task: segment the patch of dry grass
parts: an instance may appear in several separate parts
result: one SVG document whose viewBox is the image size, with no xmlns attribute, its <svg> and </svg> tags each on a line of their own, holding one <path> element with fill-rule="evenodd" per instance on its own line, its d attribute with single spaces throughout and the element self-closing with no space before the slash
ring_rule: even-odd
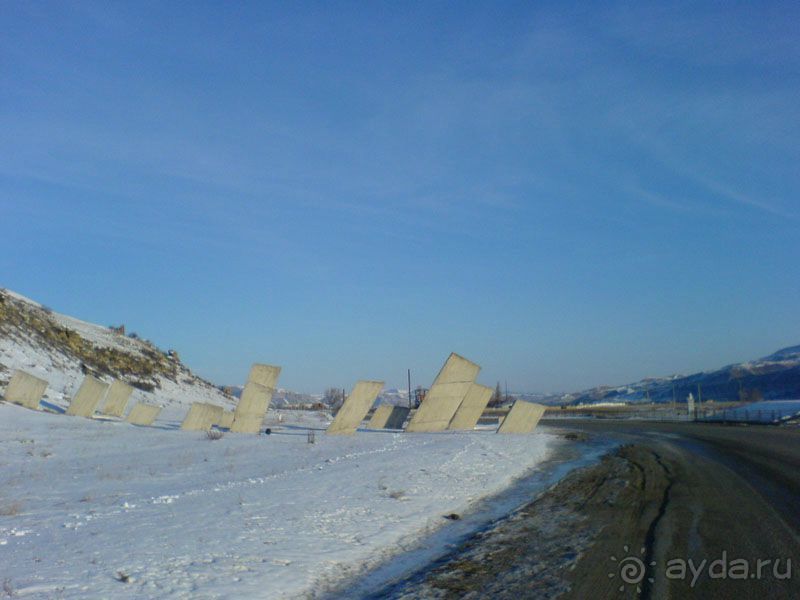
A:
<svg viewBox="0 0 800 600">
<path fill-rule="evenodd" d="M 17 516 L 21 513 L 23 507 L 22 503 L 18 501 L 15 501 L 8 504 L 0 504 L 0 516 L 5 517 Z"/>
</svg>

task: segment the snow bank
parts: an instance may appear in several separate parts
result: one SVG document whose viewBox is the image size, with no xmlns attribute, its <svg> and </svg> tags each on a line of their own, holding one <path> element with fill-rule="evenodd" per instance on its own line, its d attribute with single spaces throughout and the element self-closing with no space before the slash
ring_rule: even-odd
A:
<svg viewBox="0 0 800 600">
<path fill-rule="evenodd" d="M 377 564 L 435 528 L 449 526 L 442 514 L 466 512 L 478 499 L 497 492 L 543 460 L 554 440 L 548 435 L 501 436 L 490 433 L 413 434 L 361 432 L 352 437 L 316 435 L 316 444 L 307 444 L 306 429 L 285 424 L 298 414 L 292 413 L 271 436 L 228 435 L 214 442 L 200 434 L 163 428 L 140 428 L 117 422 L 100 422 L 32 411 L 0 403 L 0 580 L 21 597 L 105 598 L 275 598 L 319 595 L 338 581 Z M 323 422 L 307 412 L 305 425 Z"/>
</svg>

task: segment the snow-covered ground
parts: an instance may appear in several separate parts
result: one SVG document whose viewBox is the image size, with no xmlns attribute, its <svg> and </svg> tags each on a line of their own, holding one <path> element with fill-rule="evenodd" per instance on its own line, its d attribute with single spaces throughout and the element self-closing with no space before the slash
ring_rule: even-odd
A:
<svg viewBox="0 0 800 600">
<path fill-rule="evenodd" d="M 102 422 L 32 411 L 0 402 L 0 595 L 5 590 L 25 598 L 270 598 L 316 596 L 400 552 L 422 536 L 451 523 L 442 515 L 469 511 L 479 500 L 504 488 L 545 459 L 557 442 L 546 434 L 504 436 L 486 432 L 427 434 L 362 432 L 350 437 L 328 436 L 317 430 L 315 444 L 308 444 L 305 426 L 325 427 L 323 414 L 270 411 L 269 422 L 282 424 L 269 436 L 227 434 L 214 442 L 202 434 L 173 429 L 174 423 L 159 421 L 159 427 L 141 428 L 118 422 Z"/>
</svg>

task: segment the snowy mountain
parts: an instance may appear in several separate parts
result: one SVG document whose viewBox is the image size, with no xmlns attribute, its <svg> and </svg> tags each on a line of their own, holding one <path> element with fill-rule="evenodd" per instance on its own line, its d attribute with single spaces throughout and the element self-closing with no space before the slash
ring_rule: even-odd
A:
<svg viewBox="0 0 800 600">
<path fill-rule="evenodd" d="M 765 357 L 752 361 L 728 365 L 717 370 L 700 372 L 686 376 L 679 375 L 657 378 L 647 378 L 635 383 L 619 386 L 600 386 L 564 397 L 562 402 L 567 404 L 590 403 L 613 401 L 641 401 L 670 402 L 674 397 L 683 403 L 690 392 L 696 397 L 700 394 L 704 400 L 731 401 L 742 398 L 749 399 L 785 399 L 800 398 L 800 346 L 792 346 L 780 350 Z"/>
<path fill-rule="evenodd" d="M 77 390 L 86 373 L 90 372 L 107 381 L 116 378 L 130 384 L 135 388 L 133 400 L 156 403 L 164 407 L 180 408 L 196 401 L 203 401 L 231 408 L 236 401 L 215 386 L 192 373 L 181 361 L 177 352 L 161 350 L 148 341 L 125 335 L 124 328 L 111 328 L 85 322 L 56 312 L 32 300 L 8 290 L 0 290 L 0 386 L 5 386 L 14 370 L 21 369 L 49 382 L 44 401 L 64 407 Z"/>
<path fill-rule="evenodd" d="M 377 402 L 379 404 L 386 404 L 402 406 L 408 406 L 408 390 L 406 389 L 389 388 L 384 390 L 378 395 Z"/>
</svg>

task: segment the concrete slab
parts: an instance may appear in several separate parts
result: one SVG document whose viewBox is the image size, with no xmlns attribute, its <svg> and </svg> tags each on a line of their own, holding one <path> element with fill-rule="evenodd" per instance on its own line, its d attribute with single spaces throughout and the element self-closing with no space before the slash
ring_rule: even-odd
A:
<svg viewBox="0 0 800 600">
<path fill-rule="evenodd" d="M 230 429 L 233 423 L 234 417 L 234 411 L 223 411 L 223 412 L 217 424 L 218 428 Z"/>
<path fill-rule="evenodd" d="M 511 433 L 515 434 L 524 433 L 530 433 L 536 426 L 543 415 L 546 407 L 540 404 L 517 400 L 512 406 L 509 412 L 498 428 L 497 433 Z"/>
<path fill-rule="evenodd" d="M 350 394 L 344 402 L 333 421 L 325 432 L 329 434 L 353 434 L 366 416 L 384 385 L 384 381 L 358 381 Z"/>
<path fill-rule="evenodd" d="M 473 430 L 478 422 L 492 396 L 493 392 L 492 388 L 475 383 L 473 383 L 470 387 L 462 403 L 458 408 L 447 429 L 454 430 Z"/>
<path fill-rule="evenodd" d="M 222 419 L 225 412 L 222 406 L 217 405 L 213 404 L 208 404 L 210 416 L 210 425 L 219 425 Z"/>
<path fill-rule="evenodd" d="M 259 433 L 269 405 L 282 367 L 262 364 L 254 364 L 251 368 L 250 374 L 239 402 L 234 412 L 234 420 L 230 428 L 230 432 L 249 433 Z"/>
<path fill-rule="evenodd" d="M 376 408 L 367 425 L 367 429 L 379 429 L 384 428 L 387 421 L 392 410 L 393 405 L 383 404 Z"/>
<path fill-rule="evenodd" d="M 17 370 L 13 374 L 8 384 L 4 393 L 4 399 L 9 402 L 15 403 L 34 410 L 38 410 L 40 402 L 48 386 L 48 382 L 22 371 Z"/>
<path fill-rule="evenodd" d="M 181 426 L 181 430 L 188 431 L 207 431 L 221 419 L 223 411 L 222 407 L 213 404 L 194 402 L 191 406 Z"/>
<path fill-rule="evenodd" d="M 274 388 L 281 372 L 281 367 L 271 365 L 254 363 L 252 366 L 248 378 L 248 382 L 256 383 L 265 387 Z"/>
<path fill-rule="evenodd" d="M 368 429 L 402 429 L 410 410 L 408 407 L 396 406 L 384 404 L 377 408 L 367 425 Z"/>
<path fill-rule="evenodd" d="M 431 432 L 442 431 L 446 429 L 480 371 L 480 366 L 452 352 L 437 376 L 426 397 L 406 428 L 407 432 Z"/>
<path fill-rule="evenodd" d="M 105 415 L 117 417 L 121 418 L 124 414 L 126 408 L 130 397 L 134 389 L 127 384 L 118 380 L 114 380 L 111 384 L 106 394 L 105 400 L 99 412 Z"/>
<path fill-rule="evenodd" d="M 110 385 L 90 375 L 87 374 L 77 393 L 72 400 L 66 411 L 67 415 L 91 418 L 100 402 L 105 394 Z"/>
<path fill-rule="evenodd" d="M 191 405 L 181 425 L 180 429 L 186 431 L 201 431 L 208 430 L 210 426 L 204 426 L 207 415 L 206 403 L 193 402 Z"/>
<path fill-rule="evenodd" d="M 148 426 L 152 424 L 158 416 L 161 411 L 161 407 L 141 402 L 134 405 L 126 420 L 131 424 L 143 426 Z"/>
</svg>

